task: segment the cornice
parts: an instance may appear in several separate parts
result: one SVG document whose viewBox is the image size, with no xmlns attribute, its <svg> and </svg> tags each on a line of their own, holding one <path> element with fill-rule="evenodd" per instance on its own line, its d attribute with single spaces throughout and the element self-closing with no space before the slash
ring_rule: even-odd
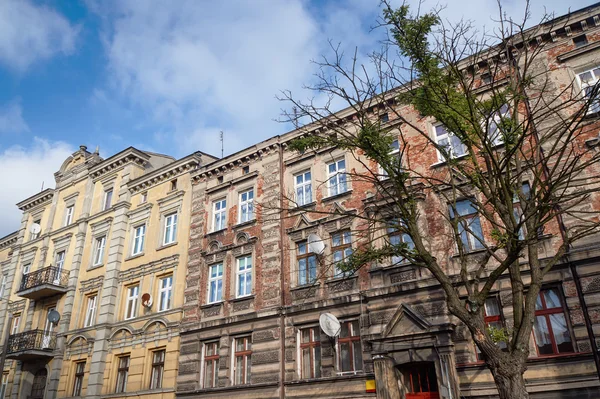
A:
<svg viewBox="0 0 600 399">
<path fill-rule="evenodd" d="M 49 188 L 34 195 L 18 203 L 17 202 L 17 206 L 21 211 L 26 211 L 32 208 L 50 201 L 54 195 L 54 189 Z"/>
<path fill-rule="evenodd" d="M 127 183 L 128 188 L 131 193 L 141 192 L 167 181 L 169 181 L 181 175 L 195 171 L 202 164 L 202 153 L 197 152 L 188 156 L 164 166 L 154 171 L 144 175 Z"/>
<path fill-rule="evenodd" d="M 18 237 L 18 231 L 14 232 L 1 238 L 0 239 L 0 249 L 5 249 L 3 248 L 9 247 L 17 243 Z"/>
<path fill-rule="evenodd" d="M 133 147 L 129 147 L 96 165 L 90 169 L 90 177 L 95 180 L 99 179 L 100 177 L 117 169 L 121 169 L 128 164 L 133 163 L 142 166 L 150 159 L 149 155 Z"/>
</svg>

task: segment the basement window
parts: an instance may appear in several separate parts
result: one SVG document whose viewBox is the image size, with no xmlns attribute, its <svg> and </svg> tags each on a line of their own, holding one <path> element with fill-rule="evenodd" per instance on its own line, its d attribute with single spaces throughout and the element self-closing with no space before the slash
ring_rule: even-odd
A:
<svg viewBox="0 0 600 399">
<path fill-rule="evenodd" d="M 578 36 L 572 39 L 574 43 L 576 48 L 582 47 L 588 44 L 588 41 L 586 36 L 585 34 L 583 35 Z"/>
</svg>

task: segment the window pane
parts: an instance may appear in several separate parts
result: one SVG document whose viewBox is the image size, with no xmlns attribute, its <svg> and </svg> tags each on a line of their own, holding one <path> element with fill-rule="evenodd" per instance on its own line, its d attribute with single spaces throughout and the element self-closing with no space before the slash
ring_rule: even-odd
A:
<svg viewBox="0 0 600 399">
<path fill-rule="evenodd" d="M 549 315 L 552 330 L 557 347 L 559 353 L 564 353 L 573 352 L 574 350 L 564 314 L 561 313 L 557 314 L 553 314 Z"/>
<path fill-rule="evenodd" d="M 546 308 L 548 309 L 557 308 L 561 308 L 562 306 L 558 294 L 555 289 L 548 289 L 543 291 L 544 298 L 546 303 Z"/>
<path fill-rule="evenodd" d="M 341 367 L 342 371 L 352 371 L 352 367 L 351 356 L 350 351 L 351 351 L 350 347 L 350 343 L 341 343 L 340 345 L 340 349 Z"/>
<path fill-rule="evenodd" d="M 545 355 L 552 354 L 553 352 L 549 329 L 546 320 L 545 316 L 537 316 L 534 322 L 534 330 L 536 343 L 538 347 L 538 351 L 540 355 Z"/>
<path fill-rule="evenodd" d="M 354 367 L 354 371 L 362 370 L 362 350 L 361 346 L 360 341 L 354 341 L 353 344 Z"/>
</svg>

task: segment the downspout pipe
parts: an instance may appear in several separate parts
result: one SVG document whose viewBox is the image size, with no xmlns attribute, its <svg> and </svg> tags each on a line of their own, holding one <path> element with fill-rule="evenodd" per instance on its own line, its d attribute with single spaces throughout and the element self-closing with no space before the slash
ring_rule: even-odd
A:
<svg viewBox="0 0 600 399">
<path fill-rule="evenodd" d="M 282 214 L 285 206 L 283 193 L 284 187 L 284 176 L 283 145 L 280 141 L 279 146 L 279 167 L 280 199 L 280 263 L 281 267 L 280 274 L 280 309 L 279 313 L 280 335 L 280 399 L 285 399 L 285 284 L 284 261 L 284 257 L 285 253 L 284 248 L 284 242 L 285 232 Z"/>
</svg>

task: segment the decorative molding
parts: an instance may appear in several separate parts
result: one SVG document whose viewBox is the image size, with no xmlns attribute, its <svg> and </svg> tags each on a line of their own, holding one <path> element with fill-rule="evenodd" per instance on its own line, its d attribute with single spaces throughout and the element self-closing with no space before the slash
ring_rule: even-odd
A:
<svg viewBox="0 0 600 399">
<path fill-rule="evenodd" d="M 80 287 L 79 292 L 84 293 L 99 290 L 101 289 L 103 284 L 104 276 L 99 276 L 94 278 L 80 281 Z"/>
<path fill-rule="evenodd" d="M 100 221 L 90 224 L 91 231 L 92 235 L 94 235 L 105 232 L 109 230 L 113 220 L 113 217 L 108 217 Z"/>
<path fill-rule="evenodd" d="M 70 241 L 73 235 L 73 233 L 68 233 L 64 235 L 53 239 L 52 240 L 54 244 L 55 249 L 55 253 L 57 249 L 58 250 L 69 247 Z"/>
<path fill-rule="evenodd" d="M 0 239 L 0 249 L 5 249 L 3 248 L 9 247 L 17 243 L 18 237 L 18 231 L 17 231 L 5 236 Z"/>
<path fill-rule="evenodd" d="M 94 166 L 90 171 L 89 175 L 95 181 L 99 180 L 102 176 L 115 170 L 120 169 L 129 164 L 133 163 L 141 167 L 143 167 L 150 158 L 148 154 L 133 147 L 129 147 Z"/>
<path fill-rule="evenodd" d="M 258 176 L 258 171 L 254 171 L 247 174 L 231 180 L 223 183 L 211 188 L 205 190 L 206 194 L 209 194 L 220 191 L 227 188 L 241 183 L 247 180 L 254 178 Z"/>
<path fill-rule="evenodd" d="M 47 189 L 18 203 L 17 206 L 21 211 L 25 211 L 29 210 L 34 207 L 44 204 L 48 202 L 53 198 L 54 194 L 54 189 Z"/>
<path fill-rule="evenodd" d="M 149 274 L 154 274 L 168 270 L 177 266 L 179 261 L 179 255 L 177 254 L 147 263 L 128 270 L 122 271 L 119 274 L 118 281 L 120 283 L 133 280 Z"/>
<path fill-rule="evenodd" d="M 260 159 L 264 156 L 278 151 L 280 144 L 277 142 L 272 142 L 262 147 L 258 148 L 254 145 L 254 149 L 248 147 L 247 152 L 243 151 L 239 153 L 234 154 L 227 158 L 220 159 L 213 162 L 205 168 L 192 175 L 192 179 L 196 182 L 209 179 L 215 176 L 219 176 L 227 172 L 244 166 Z M 251 174 L 242 176 L 245 177 Z"/>
<path fill-rule="evenodd" d="M 139 207 L 126 213 L 129 218 L 129 223 L 136 223 L 150 217 L 152 206 L 153 208 L 153 203 L 147 203 Z"/>
<path fill-rule="evenodd" d="M 128 189 L 131 193 L 143 192 L 166 181 L 170 181 L 184 174 L 193 172 L 199 168 L 202 163 L 202 156 L 209 156 L 201 152 L 196 152 L 179 160 L 174 161 L 162 167 L 157 170 L 153 171 L 131 181 L 127 183 Z"/>
</svg>

